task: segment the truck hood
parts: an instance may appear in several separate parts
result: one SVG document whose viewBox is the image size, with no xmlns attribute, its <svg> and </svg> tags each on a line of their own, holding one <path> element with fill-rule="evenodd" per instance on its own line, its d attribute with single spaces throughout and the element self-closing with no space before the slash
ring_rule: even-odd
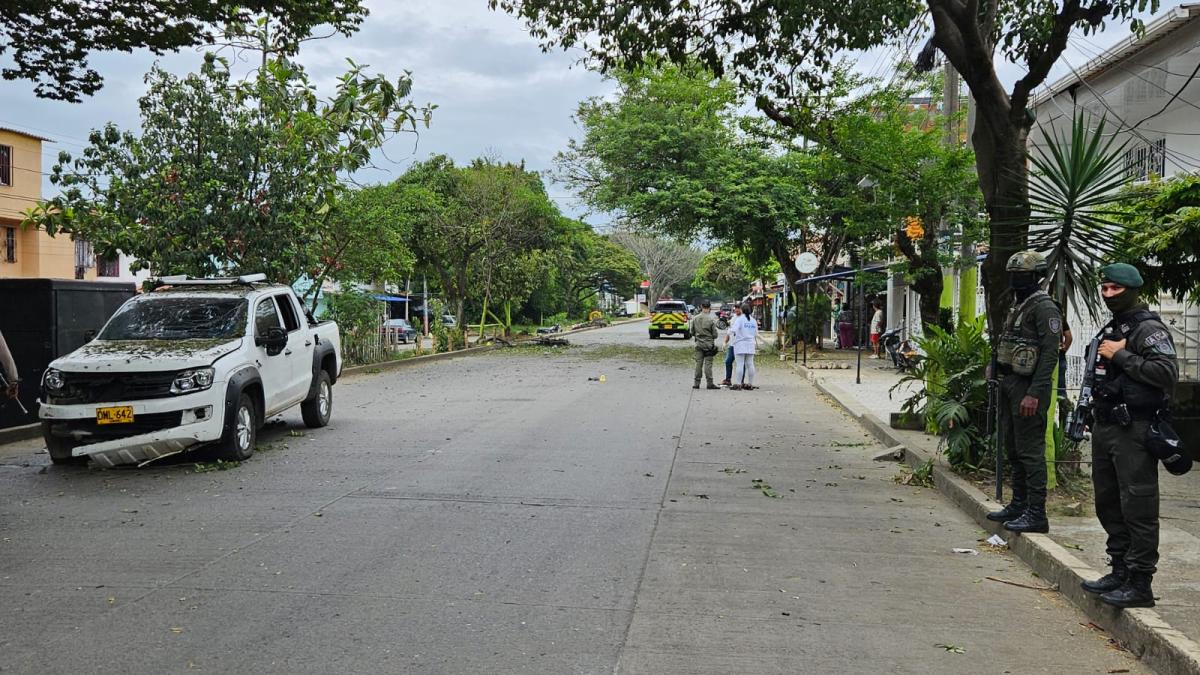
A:
<svg viewBox="0 0 1200 675">
<path fill-rule="evenodd" d="M 210 366 L 219 358 L 240 348 L 243 338 L 233 339 L 209 339 L 158 341 L 106 341 L 96 340 L 51 363 L 49 367 L 72 372 L 110 372 L 169 371 Z"/>
</svg>

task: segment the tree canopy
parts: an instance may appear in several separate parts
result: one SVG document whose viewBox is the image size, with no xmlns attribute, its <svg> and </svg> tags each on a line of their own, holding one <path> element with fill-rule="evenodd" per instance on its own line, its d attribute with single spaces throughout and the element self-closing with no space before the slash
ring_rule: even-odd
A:
<svg viewBox="0 0 1200 675">
<path fill-rule="evenodd" d="M 352 173 L 370 162 L 370 153 L 392 135 L 428 122 L 430 109 L 415 107 L 408 99 L 411 80 L 369 75 L 357 64 L 340 77 L 332 98 L 319 99 L 302 68 L 282 57 L 271 58 L 251 79 L 234 82 L 224 59 L 209 55 L 198 72 L 180 78 L 156 67 L 147 77 L 148 93 L 139 101 L 142 119 L 140 132 L 122 131 L 110 124 L 90 134 L 88 146 L 77 156 L 61 152 L 49 178 L 62 192 L 27 214 L 30 221 L 53 234 L 65 233 L 91 241 L 98 252 L 114 256 L 119 250 L 135 259 L 134 266 L 162 274 L 183 273 L 202 276 L 224 273 L 263 272 L 276 281 L 292 284 L 302 276 L 354 279 L 392 272 L 406 265 L 407 249 L 393 249 L 394 260 L 368 259 L 361 250 L 367 240 L 391 240 L 390 223 L 337 216 L 366 203 L 339 204 L 349 189 L 338 175 Z M 361 268 L 347 267 L 356 261 L 366 264 Z"/>
<path fill-rule="evenodd" d="M 104 83 L 100 74 L 89 66 L 88 57 L 96 51 L 130 51 L 144 47 L 156 54 L 214 42 L 229 27 L 243 26 L 258 17 L 271 17 L 278 37 L 292 45 L 305 38 L 314 27 L 326 24 L 338 33 L 348 34 L 357 30 L 367 13 L 360 0 L 175 0 L 148 2 L 139 0 L 6 0 L 0 12 L 0 53 L 12 61 L 0 68 L 0 76 L 7 80 L 27 80 L 33 82 L 37 97 L 77 102 L 99 90 Z"/>
</svg>

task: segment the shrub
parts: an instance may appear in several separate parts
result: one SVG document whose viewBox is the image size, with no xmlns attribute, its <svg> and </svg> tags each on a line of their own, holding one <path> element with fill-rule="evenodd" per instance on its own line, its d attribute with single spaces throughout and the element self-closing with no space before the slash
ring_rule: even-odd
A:
<svg viewBox="0 0 1200 675">
<path fill-rule="evenodd" d="M 935 326 L 928 327 L 928 335 L 917 340 L 917 344 L 925 355 L 891 390 L 911 381 L 920 381 L 924 387 L 904 402 L 902 409 L 906 414 L 916 413 L 922 416 L 929 430 L 943 437 L 943 450 L 950 465 L 957 470 L 976 468 L 988 454 L 986 422 L 987 398 L 986 370 L 990 360 L 991 348 L 985 335 L 985 316 L 961 323 L 952 333 Z"/>
</svg>

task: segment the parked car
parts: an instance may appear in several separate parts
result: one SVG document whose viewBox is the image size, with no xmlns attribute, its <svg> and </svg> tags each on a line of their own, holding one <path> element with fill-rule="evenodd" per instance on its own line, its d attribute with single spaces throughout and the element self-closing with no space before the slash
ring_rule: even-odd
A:
<svg viewBox="0 0 1200 675">
<path fill-rule="evenodd" d="M 683 301 L 668 299 L 660 299 L 655 305 L 651 313 L 651 319 L 649 327 L 649 335 L 651 339 L 656 339 L 665 334 L 680 334 L 685 339 L 690 339 L 689 322 L 686 305 Z"/>
<path fill-rule="evenodd" d="M 395 335 L 395 339 L 402 343 L 407 344 L 412 342 L 416 339 L 418 332 L 406 319 L 389 319 L 384 322 L 383 327 L 385 331 Z"/>
<path fill-rule="evenodd" d="M 441 318 L 443 326 L 447 328 L 456 328 L 458 325 L 455 316 L 448 314 L 443 314 Z"/>
<path fill-rule="evenodd" d="M 265 275 L 257 274 L 231 279 L 194 279 L 164 276 L 156 289 L 124 303 L 90 343 L 50 363 L 42 377 L 40 419 L 51 461 L 59 464 L 95 461 L 106 466 L 140 463 L 214 444 L 219 458 L 232 461 L 248 459 L 254 452 L 257 432 L 267 418 L 299 405 L 306 426 L 323 427 L 330 421 L 333 401 L 332 388 L 343 368 L 338 327 L 331 321 L 318 322 L 305 309 L 289 286 L 264 283 Z"/>
</svg>

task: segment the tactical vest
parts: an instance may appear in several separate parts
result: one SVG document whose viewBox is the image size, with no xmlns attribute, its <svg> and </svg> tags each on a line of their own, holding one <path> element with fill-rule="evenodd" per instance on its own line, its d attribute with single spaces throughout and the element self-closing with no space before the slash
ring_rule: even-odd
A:
<svg viewBox="0 0 1200 675">
<path fill-rule="evenodd" d="M 1041 340 L 1036 327 L 1026 325 L 1025 316 L 1041 302 L 1053 302 L 1047 293 L 1039 290 L 1034 292 L 1010 312 L 1002 333 L 997 351 L 997 362 L 1010 370 L 1014 374 L 1026 377 L 1032 376 L 1037 365 L 1040 354 Z"/>
<path fill-rule="evenodd" d="M 1125 404 L 1135 417 L 1148 419 L 1160 409 L 1166 409 L 1169 405 L 1169 398 L 1162 390 L 1129 377 L 1112 361 L 1102 358 L 1097 360 L 1096 369 L 1097 385 L 1096 389 L 1097 407 L 1103 416 L 1118 405 Z M 1157 314 L 1148 310 L 1139 310 L 1121 321 L 1114 317 L 1101 331 L 1104 340 L 1112 340 L 1117 341 L 1128 338 L 1141 323 L 1149 319 L 1161 321 Z M 1131 342 L 1126 348 L 1131 350 L 1136 347 Z"/>
</svg>

